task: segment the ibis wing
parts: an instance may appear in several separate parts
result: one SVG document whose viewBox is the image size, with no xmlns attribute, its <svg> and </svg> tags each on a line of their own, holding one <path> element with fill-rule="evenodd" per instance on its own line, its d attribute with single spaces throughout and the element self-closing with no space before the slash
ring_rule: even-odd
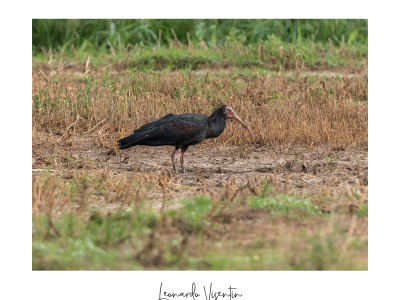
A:
<svg viewBox="0 0 400 300">
<path fill-rule="evenodd" d="M 161 118 L 162 119 L 166 119 L 177 115 L 174 115 L 176 114 L 170 113 Z"/>
<path fill-rule="evenodd" d="M 145 138 L 141 143 L 148 145 L 165 145 L 188 144 L 200 138 L 204 135 L 205 137 L 206 126 L 206 122 L 203 120 L 195 118 L 190 118 L 179 115 L 168 116 L 168 115 L 161 119 L 143 126 L 135 131 L 135 134 L 139 134 Z"/>
<path fill-rule="evenodd" d="M 146 124 L 135 130 L 134 129 L 134 133 L 140 133 L 151 130 L 159 128 L 162 123 L 163 125 L 165 121 L 164 120 L 177 115 L 170 113 L 161 118 L 153 118 L 152 122 Z"/>
<path fill-rule="evenodd" d="M 190 143 L 195 140 L 204 133 L 206 128 L 203 123 L 196 120 L 190 120 L 179 118 L 169 118 L 168 121 L 163 124 L 157 131 L 155 135 L 157 138 L 169 144 L 186 144 Z"/>
</svg>

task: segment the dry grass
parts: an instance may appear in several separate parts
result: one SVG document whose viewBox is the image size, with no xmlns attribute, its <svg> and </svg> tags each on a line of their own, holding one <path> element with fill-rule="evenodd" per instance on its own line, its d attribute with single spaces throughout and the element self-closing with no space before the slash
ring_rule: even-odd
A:
<svg viewBox="0 0 400 300">
<path fill-rule="evenodd" d="M 250 78 L 236 75 L 226 76 L 210 75 L 206 73 L 184 73 L 178 72 L 161 74 L 157 73 L 127 72 L 102 78 L 91 77 L 78 79 L 61 74 L 52 79 L 35 69 L 34 76 L 32 108 L 33 112 L 33 132 L 46 132 L 60 135 L 60 140 L 67 136 L 86 134 L 96 134 L 100 142 L 112 147 L 115 140 L 131 132 L 136 128 L 148 122 L 151 117 L 160 117 L 168 113 L 201 113 L 209 115 L 214 105 L 224 103 L 233 108 L 243 120 L 249 123 L 255 134 L 255 142 L 260 145 L 295 144 L 316 145 L 327 144 L 337 148 L 354 147 L 366 148 L 368 137 L 367 73 L 351 78 L 317 78 L 303 77 L 296 73 L 292 78 L 282 75 L 273 76 L 267 75 Z M 229 125 L 230 134 L 222 135 L 218 140 L 218 144 L 229 145 L 241 145 L 248 144 L 250 139 L 240 127 Z"/>
</svg>

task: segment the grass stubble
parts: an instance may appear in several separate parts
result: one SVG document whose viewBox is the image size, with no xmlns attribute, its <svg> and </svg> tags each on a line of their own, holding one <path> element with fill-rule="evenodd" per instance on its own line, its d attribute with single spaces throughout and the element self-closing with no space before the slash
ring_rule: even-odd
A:
<svg viewBox="0 0 400 300">
<path fill-rule="evenodd" d="M 33 163 L 32 210 L 33 270 L 78 269 L 125 269 L 132 270 L 153 269 L 258 270 L 364 270 L 368 268 L 368 170 L 367 154 L 368 132 L 368 76 L 366 62 L 353 68 L 343 68 L 339 74 L 312 73 L 300 63 L 288 72 L 230 65 L 220 69 L 210 68 L 206 65 L 194 68 L 165 68 L 155 72 L 151 69 L 117 65 L 65 64 L 61 61 L 52 60 L 47 63 L 34 65 L 32 83 L 32 117 Z M 229 124 L 222 136 L 192 148 L 188 156 L 188 174 L 175 176 L 172 172 L 166 148 L 137 148 L 121 153 L 116 147 L 116 141 L 153 117 L 161 117 L 168 113 L 209 113 L 219 103 L 224 103 L 233 108 L 252 127 L 255 137 L 253 142 L 240 127 Z"/>
</svg>

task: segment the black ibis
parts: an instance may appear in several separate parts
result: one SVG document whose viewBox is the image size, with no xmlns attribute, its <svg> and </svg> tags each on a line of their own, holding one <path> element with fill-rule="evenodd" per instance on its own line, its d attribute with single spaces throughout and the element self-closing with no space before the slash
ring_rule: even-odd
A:
<svg viewBox="0 0 400 300">
<path fill-rule="evenodd" d="M 200 143 L 207 138 L 215 138 L 222 134 L 226 126 L 226 120 L 235 120 L 244 126 L 253 138 L 251 130 L 236 114 L 233 110 L 225 105 L 222 105 L 214 110 L 210 116 L 206 116 L 201 114 L 169 114 L 157 120 L 144 125 L 134 131 L 134 133 L 122 139 L 118 140 L 119 149 L 125 149 L 130 147 L 140 145 L 155 146 L 170 145 L 175 147 L 171 155 L 173 168 L 176 174 L 176 169 L 174 159 L 176 152 L 181 148 L 181 172 L 184 173 L 184 154 L 188 147 Z"/>
</svg>

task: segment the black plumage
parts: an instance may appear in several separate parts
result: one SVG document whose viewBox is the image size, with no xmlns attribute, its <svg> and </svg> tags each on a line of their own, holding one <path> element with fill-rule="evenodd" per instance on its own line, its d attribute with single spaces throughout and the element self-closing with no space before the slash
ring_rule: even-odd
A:
<svg viewBox="0 0 400 300">
<path fill-rule="evenodd" d="M 181 148 L 181 164 L 182 172 L 184 172 L 184 154 L 188 147 L 199 143 L 208 138 L 216 138 L 224 131 L 227 119 L 234 119 L 241 123 L 251 133 L 249 127 L 229 108 L 223 105 L 214 110 L 210 116 L 206 116 L 201 114 L 169 114 L 153 122 L 144 125 L 134 131 L 134 133 L 118 141 L 118 145 L 120 149 L 124 149 L 138 145 L 157 146 L 168 145 L 175 146 L 175 150 L 172 153 L 171 157 L 174 170 L 176 172 L 174 157 L 177 151 Z"/>
</svg>

